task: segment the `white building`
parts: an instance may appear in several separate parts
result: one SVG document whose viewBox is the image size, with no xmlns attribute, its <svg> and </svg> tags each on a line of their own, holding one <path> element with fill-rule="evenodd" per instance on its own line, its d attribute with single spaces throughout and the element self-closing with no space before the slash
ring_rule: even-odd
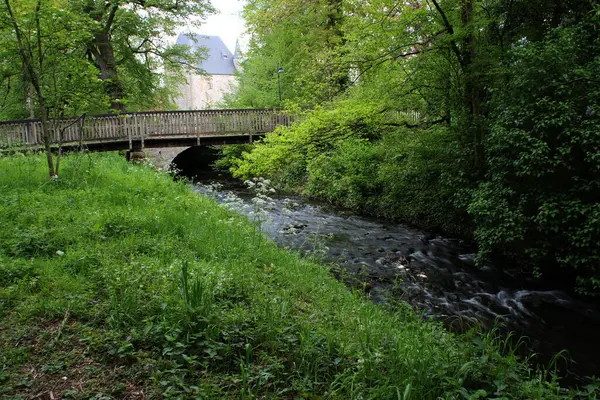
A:
<svg viewBox="0 0 600 400">
<path fill-rule="evenodd" d="M 236 45 L 236 55 L 232 54 L 223 42 L 219 36 L 195 35 L 195 38 L 185 34 L 180 34 L 176 43 L 191 46 L 194 50 L 200 47 L 208 51 L 208 56 L 199 66 L 207 75 L 201 75 L 190 73 L 186 76 L 187 83 L 180 87 L 180 96 L 175 100 L 179 110 L 193 110 L 214 108 L 217 103 L 222 100 L 225 93 L 229 92 L 235 81 L 234 74 L 239 63 L 239 50 Z"/>
</svg>

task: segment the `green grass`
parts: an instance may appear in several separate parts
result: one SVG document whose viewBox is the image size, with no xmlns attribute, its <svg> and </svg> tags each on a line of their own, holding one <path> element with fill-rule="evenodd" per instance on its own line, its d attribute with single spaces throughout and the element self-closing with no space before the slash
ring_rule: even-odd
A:
<svg viewBox="0 0 600 400">
<path fill-rule="evenodd" d="M 195 398 L 352 399 L 527 398 L 549 399 L 576 395 L 562 389 L 542 371 L 533 371 L 492 334 L 455 336 L 434 323 L 426 322 L 404 304 L 380 308 L 332 278 L 325 267 L 279 248 L 258 235 L 249 221 L 218 206 L 214 201 L 198 195 L 185 184 L 145 167 L 129 164 L 116 154 L 65 156 L 60 180 L 48 181 L 41 156 L 12 156 L 0 158 L 0 397 L 29 399 L 35 396 L 62 398 Z"/>
</svg>

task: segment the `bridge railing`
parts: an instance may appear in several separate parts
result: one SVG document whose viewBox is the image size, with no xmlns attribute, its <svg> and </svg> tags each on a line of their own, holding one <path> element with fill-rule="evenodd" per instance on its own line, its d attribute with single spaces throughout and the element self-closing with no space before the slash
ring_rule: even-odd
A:
<svg viewBox="0 0 600 400">
<path fill-rule="evenodd" d="M 292 121 L 292 117 L 277 110 L 258 110 L 240 109 L 234 110 L 159 111 L 151 112 L 128 113 L 117 115 L 96 115 L 83 118 L 69 118 L 51 121 L 53 136 L 51 141 L 53 144 L 78 142 L 87 143 L 93 142 L 140 141 L 151 138 L 160 138 L 176 136 L 190 137 L 215 135 L 263 133 L 272 131 L 279 125 L 289 125 Z M 41 121 L 37 120 L 14 121 L 0 122 L 0 147 L 39 146 L 43 144 Z"/>
</svg>

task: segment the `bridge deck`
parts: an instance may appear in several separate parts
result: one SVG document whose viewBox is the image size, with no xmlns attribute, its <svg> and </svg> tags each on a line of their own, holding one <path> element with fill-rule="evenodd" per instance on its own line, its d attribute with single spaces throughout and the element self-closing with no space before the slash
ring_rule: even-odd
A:
<svg viewBox="0 0 600 400">
<path fill-rule="evenodd" d="M 272 131 L 279 125 L 289 125 L 292 119 L 290 115 L 284 114 L 276 110 L 243 110 L 158 111 L 154 112 L 128 113 L 117 115 L 98 115 L 81 118 L 71 118 L 51 121 L 53 135 L 51 143 L 57 146 L 70 147 L 85 145 L 90 148 L 107 149 L 133 149 L 133 147 L 153 147 L 190 146 L 200 144 L 223 144 L 247 142 L 256 137 Z M 38 148 L 43 145 L 41 120 L 22 120 L 14 121 L 0 122 L 0 147 L 29 148 Z"/>
</svg>

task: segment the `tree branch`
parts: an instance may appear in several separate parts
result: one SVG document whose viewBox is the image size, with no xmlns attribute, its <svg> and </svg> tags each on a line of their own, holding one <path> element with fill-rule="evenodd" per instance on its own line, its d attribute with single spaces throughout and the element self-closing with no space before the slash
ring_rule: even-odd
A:
<svg viewBox="0 0 600 400">
<path fill-rule="evenodd" d="M 161 52 L 154 49 L 146 49 L 138 51 L 131 50 L 135 54 L 141 54 L 145 55 L 152 54 L 157 56 L 171 64 L 177 64 L 188 67 L 194 71 L 203 75 L 204 71 L 203 70 L 186 61 L 182 59 L 173 59 Z"/>
<path fill-rule="evenodd" d="M 453 27 L 450 23 L 445 13 L 440 6 L 436 0 L 431 0 L 433 3 L 436 9 L 440 15 L 447 30 L 450 35 L 454 35 L 454 31 Z M 460 51 L 456 42 L 452 37 L 450 41 L 452 49 L 458 59 L 459 62 L 462 68 L 465 66 L 463 56 Z"/>
<path fill-rule="evenodd" d="M 380 60 L 376 63 L 369 66 L 363 70 L 357 75 L 355 79 L 352 80 L 352 83 L 356 83 L 361 76 L 371 69 L 395 58 L 401 58 L 408 57 L 414 55 L 420 54 L 423 52 L 420 50 L 416 50 L 416 51 L 408 53 L 403 54 L 396 57 L 389 57 L 382 60 Z"/>
<path fill-rule="evenodd" d="M 376 61 L 380 59 L 388 56 L 394 53 L 403 48 L 410 47 L 421 46 L 425 46 L 429 44 L 437 37 L 448 30 L 446 28 L 441 30 L 425 40 L 411 43 L 404 44 L 397 46 L 385 53 L 381 55 L 374 58 L 362 60 L 353 60 L 348 62 L 355 63 L 363 63 Z M 406 55 L 417 54 L 415 53 L 411 53 Z M 405 55 L 400 55 L 401 57 Z"/>
<path fill-rule="evenodd" d="M 111 28 L 115 18 L 116 12 L 117 12 L 119 7 L 118 2 L 115 2 L 110 10 L 104 29 L 105 32 L 109 32 Z"/>
</svg>

